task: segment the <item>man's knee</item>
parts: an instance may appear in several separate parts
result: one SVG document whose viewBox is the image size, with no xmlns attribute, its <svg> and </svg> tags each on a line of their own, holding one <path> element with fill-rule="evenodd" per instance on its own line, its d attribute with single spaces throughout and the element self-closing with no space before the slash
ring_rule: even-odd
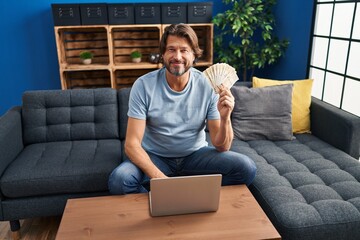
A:
<svg viewBox="0 0 360 240">
<path fill-rule="evenodd" d="M 118 194 L 122 195 L 125 194 L 124 187 L 123 188 L 124 182 L 124 177 L 125 179 L 124 172 L 120 167 L 115 168 L 109 177 L 108 184 L 109 192 L 112 194 Z"/>
<path fill-rule="evenodd" d="M 231 170 L 233 177 L 233 184 L 245 184 L 248 186 L 252 183 L 256 175 L 257 168 L 253 160 L 247 156 L 242 154 L 236 153 L 235 152 L 231 154 L 231 158 L 233 158 L 234 164 L 232 171 Z"/>
<path fill-rule="evenodd" d="M 247 187 L 248 186 L 252 183 L 255 178 L 257 170 L 257 168 L 254 162 L 250 159 L 251 163 L 249 164 L 248 171 L 248 175 L 246 183 Z"/>
<path fill-rule="evenodd" d="M 242 162 L 241 166 L 243 169 L 244 180 L 246 185 L 249 186 L 253 181 L 256 175 L 257 168 L 256 165 L 253 160 L 249 157 L 245 155 L 241 154 Z"/>
</svg>

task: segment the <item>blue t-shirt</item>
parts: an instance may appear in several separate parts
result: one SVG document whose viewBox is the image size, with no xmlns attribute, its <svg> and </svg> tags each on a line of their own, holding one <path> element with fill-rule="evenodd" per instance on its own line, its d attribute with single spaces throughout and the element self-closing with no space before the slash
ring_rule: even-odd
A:
<svg viewBox="0 0 360 240">
<path fill-rule="evenodd" d="M 130 95 L 128 116 L 133 118 L 146 120 L 146 126 L 144 135 L 142 145 L 145 150 L 164 157 L 184 157 L 203 147 L 208 145 L 205 136 L 205 123 L 206 119 L 219 119 L 220 115 L 217 109 L 218 96 L 213 90 L 208 81 L 201 72 L 194 68 L 190 68 L 190 79 L 184 90 L 180 92 L 173 91 L 169 86 L 166 80 L 165 73 L 165 67 L 161 69 L 151 72 L 141 77 L 135 81 L 132 87 Z"/>
</svg>

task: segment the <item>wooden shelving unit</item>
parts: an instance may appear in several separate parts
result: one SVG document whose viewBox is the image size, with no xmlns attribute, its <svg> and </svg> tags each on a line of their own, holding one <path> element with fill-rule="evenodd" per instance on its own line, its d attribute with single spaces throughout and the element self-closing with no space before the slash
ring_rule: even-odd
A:
<svg viewBox="0 0 360 240">
<path fill-rule="evenodd" d="M 167 25 L 159 24 L 146 24 L 142 25 L 111 25 L 67 26 L 55 26 L 55 33 L 59 65 L 60 76 L 62 89 L 86 88 L 109 87 L 117 89 L 130 86 L 140 76 L 146 73 L 162 67 L 162 64 L 153 64 L 148 61 L 149 54 L 159 52 L 159 43 L 164 30 Z M 204 50 L 203 57 L 197 62 L 196 66 L 201 67 L 209 66 L 213 64 L 213 24 L 209 23 L 202 24 L 190 24 L 198 35 L 200 48 Z M 82 64 L 79 57 L 80 52 L 85 50 L 90 51 L 94 53 L 93 63 L 89 65 Z M 132 63 L 129 55 L 134 50 L 140 50 L 143 54 L 141 63 Z"/>
</svg>

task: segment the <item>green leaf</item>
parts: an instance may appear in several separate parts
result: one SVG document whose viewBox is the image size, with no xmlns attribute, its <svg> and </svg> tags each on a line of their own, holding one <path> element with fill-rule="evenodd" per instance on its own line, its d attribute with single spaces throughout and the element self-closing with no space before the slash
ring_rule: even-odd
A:
<svg viewBox="0 0 360 240">
<path fill-rule="evenodd" d="M 273 30 L 272 26 L 270 25 L 265 25 L 265 29 L 268 30 L 266 31 Z"/>
</svg>

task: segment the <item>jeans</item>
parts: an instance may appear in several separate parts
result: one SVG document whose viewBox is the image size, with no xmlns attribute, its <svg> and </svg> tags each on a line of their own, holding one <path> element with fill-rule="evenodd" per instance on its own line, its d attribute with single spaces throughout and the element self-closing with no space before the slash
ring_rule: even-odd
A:
<svg viewBox="0 0 360 240">
<path fill-rule="evenodd" d="M 222 185 L 230 185 L 243 184 L 250 185 L 255 177 L 256 171 L 255 163 L 248 157 L 240 153 L 229 151 L 219 152 L 213 147 L 204 147 L 185 157 L 175 158 L 169 158 L 158 156 L 148 152 L 149 155 L 153 163 L 166 175 L 170 177 L 175 176 L 197 175 L 214 174 L 222 174 Z M 148 192 L 149 178 L 134 164 L 128 159 L 114 169 L 109 178 L 108 184 L 110 193 L 114 194 L 143 193 Z"/>
</svg>

